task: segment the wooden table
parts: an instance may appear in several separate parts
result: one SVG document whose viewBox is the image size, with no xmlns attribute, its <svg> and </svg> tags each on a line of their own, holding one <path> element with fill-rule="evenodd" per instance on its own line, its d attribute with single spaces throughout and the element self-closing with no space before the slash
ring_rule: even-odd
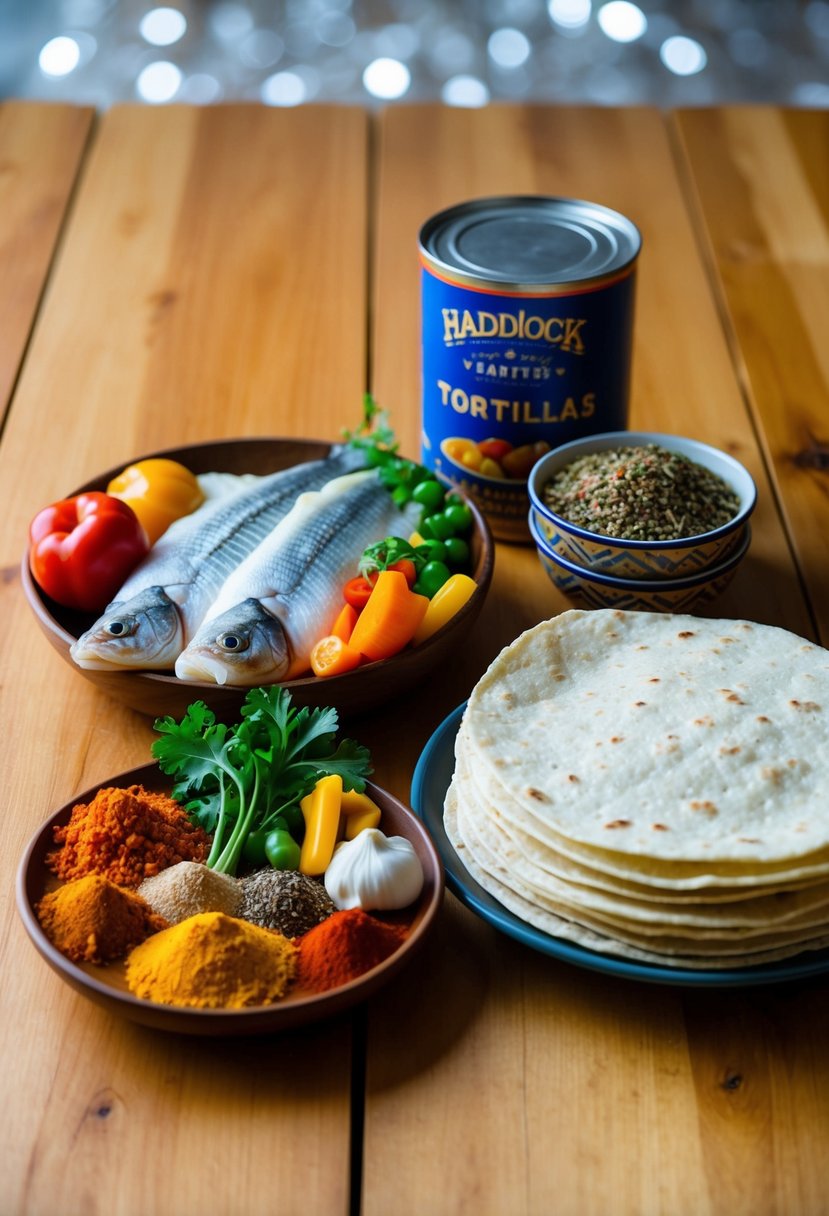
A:
<svg viewBox="0 0 829 1216">
<path fill-rule="evenodd" d="M 497 934 L 449 896 L 428 948 L 389 988 L 353 1015 L 272 1039 L 214 1042 L 155 1032 L 112 1018 L 68 989 L 36 956 L 14 912 L 13 875 L 25 841 L 50 810 L 86 787 L 147 759 L 152 724 L 81 681 L 45 644 L 21 594 L 18 571 L 28 522 L 37 509 L 103 469 L 164 446 L 223 436 L 298 435 L 332 439 L 356 421 L 366 386 L 390 412 L 406 454 L 419 453 L 419 293 L 415 238 L 421 220 L 444 205 L 481 194 L 535 192 L 591 198 L 631 215 L 644 232 L 636 321 L 631 425 L 680 432 L 730 450 L 750 468 L 760 489 L 751 551 L 730 589 L 707 614 L 763 620 L 829 644 L 829 114 L 756 107 L 682 112 L 495 106 L 477 111 L 403 105 L 374 116 L 353 108 L 117 107 L 107 113 L 10 101 L 0 107 L 0 484 L 2 488 L 2 777 L 0 1209 L 4 1215 L 201 1216 L 274 1213 L 677 1214 L 829 1213 L 825 1149 L 829 1134 L 829 980 L 757 989 L 688 991 L 611 979 L 540 956 Z M 377 712 L 358 723 L 382 782 L 406 800 L 413 766 L 432 729 L 467 694 L 495 652 L 524 628 L 563 609 L 529 547 L 499 545 L 489 602 L 456 665 L 410 699 L 403 718 Z"/>
</svg>

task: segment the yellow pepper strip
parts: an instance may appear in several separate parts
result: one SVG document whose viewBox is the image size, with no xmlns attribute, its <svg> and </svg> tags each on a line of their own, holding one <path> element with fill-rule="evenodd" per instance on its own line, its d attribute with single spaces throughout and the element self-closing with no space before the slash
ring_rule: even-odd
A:
<svg viewBox="0 0 829 1216">
<path fill-rule="evenodd" d="M 344 831 L 345 839 L 350 840 L 354 839 L 359 832 L 365 829 L 378 827 L 381 819 L 381 810 L 368 795 L 351 790 L 343 793 L 341 803 L 341 810 L 345 826 Z"/>
<path fill-rule="evenodd" d="M 342 777 L 338 774 L 330 774 L 318 780 L 313 791 L 300 801 L 300 806 L 305 822 L 305 834 L 300 853 L 299 872 L 309 876 L 319 876 L 324 873 L 333 855 L 339 823 L 342 794 Z"/>
<path fill-rule="evenodd" d="M 194 474 L 178 462 L 164 458 L 150 458 L 130 465 L 108 484 L 106 492 L 128 503 L 138 517 L 148 536 L 150 543 L 154 543 L 175 520 L 190 513 L 203 503 L 205 496 Z"/>
<path fill-rule="evenodd" d="M 452 618 L 469 599 L 477 587 L 475 580 L 466 574 L 456 573 L 445 582 L 431 599 L 425 614 L 412 639 L 412 645 L 418 645 L 431 636 Z"/>
<path fill-rule="evenodd" d="M 415 530 L 411 534 L 408 539 L 408 543 L 413 547 L 416 547 L 424 543 L 424 538 L 419 531 Z"/>
</svg>

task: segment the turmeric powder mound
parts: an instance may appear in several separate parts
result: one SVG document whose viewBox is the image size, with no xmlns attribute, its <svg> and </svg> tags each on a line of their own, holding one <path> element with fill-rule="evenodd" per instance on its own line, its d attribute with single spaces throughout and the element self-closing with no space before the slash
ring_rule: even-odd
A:
<svg viewBox="0 0 829 1216">
<path fill-rule="evenodd" d="M 149 935 L 167 927 L 167 921 L 153 912 L 147 903 L 132 891 L 123 889 L 101 875 L 88 875 L 69 883 L 42 898 L 36 908 L 37 916 L 48 938 L 62 953 L 75 962 L 103 963 L 124 957 L 131 948 L 144 941 Z"/>
<path fill-rule="evenodd" d="M 192 916 L 154 936 L 132 950 L 126 961 L 126 978 L 130 990 L 139 997 L 167 1005 L 212 1009 L 233 1008 L 272 1004 L 285 994 L 295 976 L 297 948 L 282 935 L 219 912 L 207 912 Z"/>
<path fill-rule="evenodd" d="M 109 787 L 100 790 L 88 804 L 79 803 L 73 808 L 68 824 L 54 829 L 54 843 L 64 846 L 46 856 L 46 863 L 59 877 L 69 880 L 93 873 L 101 874 L 120 886 L 136 887 L 147 877 L 183 860 L 204 861 L 208 854 L 209 839 L 202 829 L 191 822 L 183 808 L 170 797 L 144 789 L 140 784 L 125 788 Z"/>
</svg>

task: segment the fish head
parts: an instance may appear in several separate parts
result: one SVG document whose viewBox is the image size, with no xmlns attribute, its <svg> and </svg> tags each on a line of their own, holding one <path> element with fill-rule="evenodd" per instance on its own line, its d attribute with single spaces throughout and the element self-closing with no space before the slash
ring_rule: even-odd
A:
<svg viewBox="0 0 829 1216">
<path fill-rule="evenodd" d="M 184 645 L 183 622 L 177 605 L 159 585 L 144 590 L 130 600 L 112 602 L 94 625 L 77 639 L 70 648 L 71 657 L 81 667 L 88 670 L 147 669 L 171 669 Z"/>
<path fill-rule="evenodd" d="M 245 687 L 277 682 L 287 675 L 290 665 L 290 650 L 282 623 L 255 598 L 250 598 L 205 623 L 176 661 L 175 670 L 179 679 L 208 681 L 223 685 Z"/>
</svg>

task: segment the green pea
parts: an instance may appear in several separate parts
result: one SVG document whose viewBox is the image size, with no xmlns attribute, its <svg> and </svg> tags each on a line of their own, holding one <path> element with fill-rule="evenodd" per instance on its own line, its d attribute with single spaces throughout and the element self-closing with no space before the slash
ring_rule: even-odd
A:
<svg viewBox="0 0 829 1216">
<path fill-rule="evenodd" d="M 454 534 L 459 534 L 467 532 L 472 527 L 472 514 L 468 506 L 459 502 L 453 502 L 448 505 L 443 513 L 446 518 L 451 523 Z"/>
<path fill-rule="evenodd" d="M 446 560 L 450 566 L 457 568 L 468 566 L 470 555 L 470 551 L 468 543 L 460 537 L 450 537 L 444 542 L 444 546 L 446 553 Z"/>
<path fill-rule="evenodd" d="M 427 561 L 440 561 L 445 562 L 447 559 L 447 551 L 445 543 L 436 539 L 424 539 L 423 543 L 415 547 L 415 552 L 423 557 Z"/>
<path fill-rule="evenodd" d="M 269 833 L 265 842 L 265 854 L 269 862 L 275 869 L 284 870 L 294 870 L 298 869 L 301 851 L 299 846 L 287 830 L 283 829 L 276 829 Z"/>
<path fill-rule="evenodd" d="M 412 496 L 415 502 L 422 506 L 429 512 L 434 512 L 443 506 L 445 491 L 439 482 L 433 479 L 428 479 L 420 482 L 414 489 Z"/>
<path fill-rule="evenodd" d="M 433 560 L 427 563 L 423 568 L 414 586 L 413 590 L 418 594 L 424 595 L 431 599 L 451 576 L 451 572 L 445 563 Z"/>
<path fill-rule="evenodd" d="M 455 527 L 444 512 L 439 512 L 428 516 L 422 522 L 420 530 L 423 536 L 444 541 L 455 532 Z"/>
</svg>

